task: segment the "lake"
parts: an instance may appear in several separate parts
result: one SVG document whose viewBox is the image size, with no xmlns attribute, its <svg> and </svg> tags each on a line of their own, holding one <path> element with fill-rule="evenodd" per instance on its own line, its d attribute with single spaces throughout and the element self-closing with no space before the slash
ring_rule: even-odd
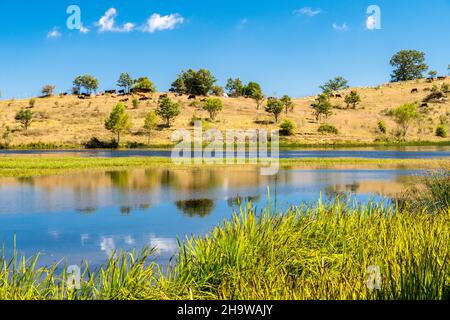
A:
<svg viewBox="0 0 450 320">
<path fill-rule="evenodd" d="M 321 196 L 325 200 L 338 195 L 350 196 L 356 201 L 366 202 L 372 199 L 378 200 L 399 195 L 407 185 L 415 182 L 422 171 L 398 170 L 298 170 L 294 168 L 281 170 L 278 175 L 270 177 L 262 176 L 256 167 L 232 167 L 226 168 L 172 168 L 142 169 L 123 171 L 97 171 L 51 176 L 40 176 L 29 178 L 0 178 L 0 241 L 6 243 L 7 255 L 11 254 L 13 239 L 16 234 L 19 253 L 29 256 L 38 252 L 42 253 L 40 264 L 47 264 L 65 258 L 69 264 L 78 264 L 86 258 L 94 265 L 102 263 L 114 251 L 152 246 L 158 248 L 158 262 L 165 264 L 177 250 L 177 239 L 192 235 L 204 235 L 239 208 L 240 204 L 250 202 L 259 210 L 269 203 L 268 194 L 270 189 L 270 206 L 279 210 L 305 202 L 315 202 Z"/>
<path fill-rule="evenodd" d="M 359 158 L 382 159 L 390 158 L 403 159 L 445 158 L 450 156 L 450 146 L 424 146 L 386 147 L 378 147 L 328 149 L 313 148 L 309 149 L 297 150 L 282 149 L 279 156 L 284 159 L 295 158 Z M 23 155 L 44 156 L 53 155 L 58 156 L 65 155 L 70 156 L 93 157 L 171 157 L 171 151 L 169 150 L 136 149 L 124 150 L 89 150 L 83 149 L 81 150 L 0 150 L 0 156 L 19 156 Z"/>
</svg>

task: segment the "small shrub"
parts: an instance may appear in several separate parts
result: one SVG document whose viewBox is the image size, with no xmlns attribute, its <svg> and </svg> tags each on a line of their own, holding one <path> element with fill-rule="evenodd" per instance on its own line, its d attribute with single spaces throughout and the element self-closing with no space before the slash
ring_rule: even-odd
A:
<svg viewBox="0 0 450 320">
<path fill-rule="evenodd" d="M 201 122 L 203 121 L 201 117 L 200 117 L 195 114 L 191 117 L 189 124 L 190 126 L 194 126 L 195 124 L 195 122 Z"/>
<path fill-rule="evenodd" d="M 378 129 L 380 133 L 385 134 L 387 133 L 387 127 L 384 121 L 382 120 L 380 120 L 377 125 L 378 125 Z"/>
<path fill-rule="evenodd" d="M 144 143 L 136 142 L 128 142 L 125 144 L 125 148 L 130 149 L 135 149 L 144 148 L 146 145 Z"/>
<path fill-rule="evenodd" d="M 318 130 L 319 133 L 323 133 L 336 134 L 336 136 L 339 132 L 337 128 L 331 125 L 325 124 L 323 125 L 321 125 Z"/>
<path fill-rule="evenodd" d="M 29 127 L 33 120 L 33 114 L 30 110 L 26 109 L 21 109 L 15 116 L 15 120 L 21 123 L 22 126 L 25 131 L 28 130 Z"/>
<path fill-rule="evenodd" d="M 284 136 L 288 136 L 293 135 L 294 132 L 296 128 L 296 123 L 289 119 L 284 119 L 280 125 L 280 134 Z"/>
<path fill-rule="evenodd" d="M 132 103 L 133 109 L 138 109 L 140 102 L 138 98 L 134 97 L 132 100 Z"/>
<path fill-rule="evenodd" d="M 29 106 L 31 107 L 35 107 L 36 103 L 36 99 L 35 98 L 31 98 L 29 101 Z"/>
<path fill-rule="evenodd" d="M 99 139 L 96 137 L 92 137 L 88 142 L 84 143 L 85 148 L 88 149 L 114 149 L 118 147 L 117 141 L 113 140 L 109 142 L 103 141 Z"/>
<path fill-rule="evenodd" d="M 447 131 L 447 130 L 444 125 L 439 125 L 436 130 L 436 136 L 440 137 L 445 138 L 448 136 Z"/>
</svg>

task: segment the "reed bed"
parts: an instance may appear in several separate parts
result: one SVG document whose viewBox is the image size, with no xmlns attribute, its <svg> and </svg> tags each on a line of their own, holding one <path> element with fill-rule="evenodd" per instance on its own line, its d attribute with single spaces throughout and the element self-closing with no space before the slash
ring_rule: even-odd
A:
<svg viewBox="0 0 450 320">
<path fill-rule="evenodd" d="M 130 300 L 157 299 L 291 299 L 364 300 L 368 299 L 397 300 L 433 300 L 450 299 L 450 207 L 433 207 L 433 212 L 416 206 L 410 208 L 373 203 L 358 205 L 337 201 L 294 207 L 286 212 L 271 212 L 270 207 L 259 213 L 249 204 L 213 230 L 206 236 L 188 238 L 179 242 L 179 252 L 164 271 L 153 260 L 156 254 L 148 247 L 139 252 L 117 253 L 101 267 L 92 269 L 86 261 L 82 267 L 81 287 L 78 291 L 67 286 L 68 276 L 64 266 L 60 264 L 42 268 L 37 266 L 38 256 L 28 259 L 16 257 L 0 259 L 0 299 L 25 299 L 30 300 L 53 299 L 83 300 L 100 299 Z M 368 286 L 370 266 L 376 266 L 380 269 L 379 289 Z"/>
</svg>

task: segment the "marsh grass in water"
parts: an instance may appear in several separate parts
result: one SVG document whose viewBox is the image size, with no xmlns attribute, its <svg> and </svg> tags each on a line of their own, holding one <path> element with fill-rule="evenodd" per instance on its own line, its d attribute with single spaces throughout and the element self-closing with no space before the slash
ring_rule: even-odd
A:
<svg viewBox="0 0 450 320">
<path fill-rule="evenodd" d="M 401 201 L 402 206 L 417 208 L 424 208 L 429 211 L 434 211 L 441 208 L 450 208 L 450 170 L 441 169 L 441 170 L 430 171 L 429 174 L 419 178 L 419 183 L 407 190 Z"/>
<path fill-rule="evenodd" d="M 354 206 L 337 200 L 333 203 L 324 204 L 320 202 L 313 206 L 304 205 L 292 208 L 286 212 L 270 212 L 269 208 L 257 214 L 251 205 L 246 206 L 206 236 L 189 238 L 179 242 L 179 251 L 165 271 L 153 262 L 155 251 L 146 248 L 139 253 L 117 253 L 104 265 L 92 271 L 87 261 L 83 264 L 81 290 L 69 290 L 66 284 L 67 272 L 56 272 L 62 268 L 57 264 L 47 268 L 37 268 L 38 256 L 27 260 L 15 256 L 10 260 L 0 258 L 0 299 L 356 299 L 450 299 L 450 208 L 435 208 L 432 214 L 419 208 L 412 210 L 402 210 L 373 203 L 363 206 Z M 369 266 L 379 266 L 381 274 L 380 290 L 370 290 L 367 285 Z"/>
<path fill-rule="evenodd" d="M 39 175 L 64 174 L 77 171 L 92 170 L 108 170 L 131 169 L 161 167 L 169 167 L 178 168 L 198 166 L 206 167 L 211 165 L 205 164 L 194 164 L 194 159 L 192 160 L 193 164 L 189 164 L 178 166 L 174 164 L 170 158 L 150 157 L 106 158 L 90 158 L 67 156 L 47 156 L 43 157 L 29 156 L 5 156 L 0 158 L 0 177 L 27 177 Z M 440 159 L 389 159 L 337 158 L 292 158 L 290 159 L 280 159 L 280 167 L 285 168 L 299 167 L 302 168 L 338 168 L 341 166 L 358 166 L 358 168 L 379 168 L 424 169 L 432 169 L 450 167 L 450 160 L 446 158 Z M 214 166 L 220 166 L 219 163 Z"/>
</svg>

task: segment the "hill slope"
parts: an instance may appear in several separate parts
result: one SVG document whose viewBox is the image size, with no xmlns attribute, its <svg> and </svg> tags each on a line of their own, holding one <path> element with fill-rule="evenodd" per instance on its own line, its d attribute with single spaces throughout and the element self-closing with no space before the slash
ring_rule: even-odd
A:
<svg viewBox="0 0 450 320">
<path fill-rule="evenodd" d="M 336 143 L 370 143 L 378 139 L 383 139 L 391 136 L 397 126 L 387 112 L 407 102 L 421 102 L 428 94 L 432 84 L 422 80 L 408 82 L 387 84 L 372 88 L 351 88 L 360 94 L 362 101 L 356 110 L 345 109 L 344 98 L 332 99 L 332 104 L 342 107 L 334 110 L 327 123 L 334 125 L 339 131 L 338 135 L 326 135 L 316 132 L 319 126 L 312 113 L 311 104 L 315 97 L 309 97 L 294 99 L 295 105 L 294 111 L 281 117 L 292 119 L 298 127 L 294 135 L 283 139 L 290 143 L 309 144 Z M 35 118 L 28 132 L 24 132 L 14 118 L 17 112 L 28 105 L 28 100 L 16 100 L 0 101 L 0 133 L 4 132 L 6 125 L 12 129 L 12 145 L 16 146 L 37 143 L 46 143 L 61 146 L 79 146 L 94 136 L 103 140 L 110 140 L 112 136 L 104 127 L 104 122 L 114 105 L 126 97 L 105 95 L 83 100 L 74 96 L 57 96 L 46 98 L 38 98 L 33 110 Z M 206 122 L 206 128 L 231 129 L 242 129 L 259 128 L 274 129 L 279 126 L 272 124 L 260 124 L 272 119 L 262 107 L 258 111 L 253 100 L 242 98 L 223 98 L 224 107 L 216 122 Z M 421 119 L 411 126 L 407 139 L 417 141 L 443 141 L 443 139 L 435 136 L 435 130 L 441 118 L 450 119 L 450 102 L 442 103 L 431 104 L 421 112 Z M 182 105 L 182 112 L 171 129 L 159 129 L 152 134 L 151 145 L 171 144 L 170 138 L 173 130 L 180 128 L 191 128 L 190 121 L 194 115 L 205 119 L 209 118 L 207 112 L 201 109 L 199 99 L 196 107 L 186 96 L 179 97 L 169 96 Z M 147 143 L 147 137 L 140 133 L 146 113 L 156 108 L 159 94 L 152 94 L 149 100 L 140 102 L 138 109 L 133 109 L 130 95 L 126 103 L 133 123 L 131 132 L 122 138 L 123 143 L 132 142 Z M 384 136 L 377 132 L 377 122 L 382 119 L 387 124 L 388 134 Z M 439 85 L 445 82 L 450 84 L 450 77 L 443 81 L 436 80 L 434 84 Z M 418 88 L 418 93 L 411 93 L 413 88 Z M 343 95 L 351 90 L 344 90 Z"/>
</svg>

